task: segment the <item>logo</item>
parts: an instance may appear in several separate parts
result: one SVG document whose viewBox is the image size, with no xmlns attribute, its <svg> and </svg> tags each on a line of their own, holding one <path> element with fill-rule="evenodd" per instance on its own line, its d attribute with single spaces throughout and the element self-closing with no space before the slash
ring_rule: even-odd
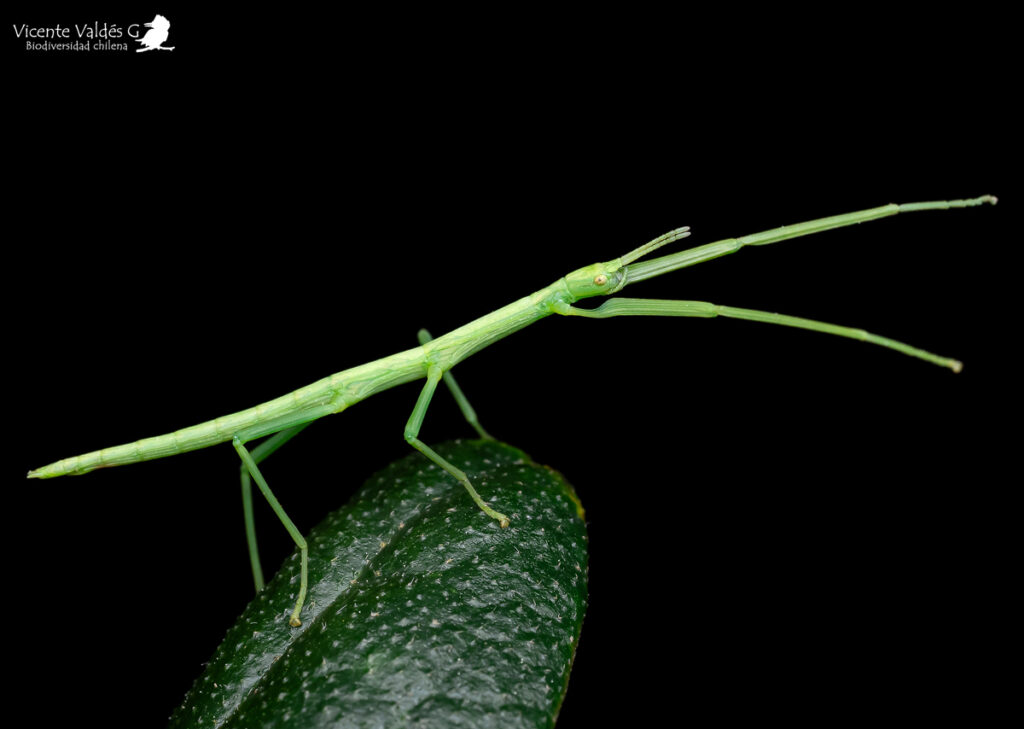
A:
<svg viewBox="0 0 1024 729">
<path fill-rule="evenodd" d="M 145 23 L 94 22 L 90 23 L 65 25 L 60 23 L 50 26 L 35 26 L 25 23 L 12 25 L 15 38 L 24 43 L 24 49 L 29 53 L 106 52 L 126 53 L 133 50 L 137 53 L 152 51 L 174 51 L 174 46 L 165 45 L 168 41 L 171 24 L 165 16 L 157 14 L 152 21 Z"/>
<path fill-rule="evenodd" d="M 170 26 L 170 22 L 162 15 L 156 15 L 153 21 L 143 25 L 151 29 L 141 38 L 136 41 L 144 46 L 136 50 L 137 54 L 152 50 L 160 50 L 173 51 L 174 47 L 165 47 L 162 45 L 168 38 Z"/>
</svg>

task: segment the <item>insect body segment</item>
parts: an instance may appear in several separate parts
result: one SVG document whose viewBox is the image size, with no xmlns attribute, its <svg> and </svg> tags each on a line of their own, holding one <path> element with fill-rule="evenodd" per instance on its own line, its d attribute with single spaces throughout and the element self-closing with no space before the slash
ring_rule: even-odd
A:
<svg viewBox="0 0 1024 729">
<path fill-rule="evenodd" d="M 475 320 L 434 340 L 424 329 L 419 332 L 419 347 L 339 372 L 267 403 L 175 432 L 65 459 L 29 472 L 28 478 L 44 478 L 83 473 L 97 468 L 158 458 L 231 441 L 242 461 L 241 473 L 243 508 L 254 580 L 257 590 L 264 586 L 253 525 L 251 483 L 253 479 L 299 548 L 302 560 L 301 583 L 289 623 L 298 628 L 307 586 L 306 544 L 260 473 L 258 464 L 317 418 L 338 412 L 376 393 L 413 380 L 427 379 L 404 430 L 405 441 L 460 482 L 483 513 L 505 528 L 512 520 L 485 502 L 465 472 L 436 453 L 419 438 L 420 429 L 437 386 L 443 379 L 471 425 L 483 439 L 489 437 L 451 374 L 452 367 L 483 348 L 551 314 L 601 319 L 616 316 L 729 317 L 808 329 L 876 344 L 960 372 L 962 363 L 863 330 L 780 314 L 725 306 L 699 301 L 611 298 L 595 309 L 572 306 L 580 299 L 615 294 L 627 285 L 735 252 L 747 246 L 759 246 L 906 212 L 970 207 L 997 203 L 993 195 L 970 199 L 889 205 L 782 227 L 742 237 L 722 240 L 652 259 L 640 260 L 663 246 L 689 236 L 689 227 L 675 229 L 614 260 L 577 269 L 545 288 Z M 249 452 L 245 443 L 266 436 L 272 436 Z"/>
</svg>

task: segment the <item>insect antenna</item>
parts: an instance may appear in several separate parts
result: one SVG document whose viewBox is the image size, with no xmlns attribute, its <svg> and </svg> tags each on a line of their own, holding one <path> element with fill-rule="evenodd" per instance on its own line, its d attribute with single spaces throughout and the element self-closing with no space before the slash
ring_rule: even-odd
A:
<svg viewBox="0 0 1024 729">
<path fill-rule="evenodd" d="M 665 245 L 686 237 L 690 236 L 690 226 L 685 226 L 668 232 L 648 242 L 627 254 L 619 259 L 622 266 L 627 265 Z"/>
</svg>

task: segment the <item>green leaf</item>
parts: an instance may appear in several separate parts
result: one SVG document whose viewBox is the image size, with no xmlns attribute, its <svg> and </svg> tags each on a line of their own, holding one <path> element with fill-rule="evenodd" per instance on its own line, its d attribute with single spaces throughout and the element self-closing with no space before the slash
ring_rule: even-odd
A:
<svg viewBox="0 0 1024 729">
<path fill-rule="evenodd" d="M 582 509 L 570 485 L 557 472 L 532 462 L 522 451 L 494 441 L 460 441 L 439 445 L 436 451 L 467 473 L 486 501 L 512 518 L 505 530 L 476 507 L 460 484 L 416 452 L 375 474 L 348 503 L 309 533 L 309 590 L 300 629 L 287 624 L 298 590 L 299 559 L 296 552 L 244 611 L 172 717 L 171 728 L 370 727 L 552 727 L 566 690 L 586 603 L 587 541 Z"/>
</svg>

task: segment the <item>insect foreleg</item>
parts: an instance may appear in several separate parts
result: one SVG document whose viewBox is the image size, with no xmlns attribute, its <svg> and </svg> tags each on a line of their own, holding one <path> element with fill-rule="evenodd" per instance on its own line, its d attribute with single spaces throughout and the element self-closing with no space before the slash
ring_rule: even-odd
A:
<svg viewBox="0 0 1024 729">
<path fill-rule="evenodd" d="M 627 315 L 640 316 L 672 316 L 710 318 L 720 316 L 777 324 L 833 334 L 879 345 L 910 355 L 959 372 L 963 364 L 957 360 L 939 356 L 897 341 L 858 329 L 797 317 L 763 311 L 716 305 L 708 302 L 696 301 L 620 298 L 612 298 L 593 310 L 569 306 L 559 313 L 594 318 L 604 318 Z"/>
<path fill-rule="evenodd" d="M 507 527 L 509 522 L 508 517 L 496 511 L 486 504 L 472 485 L 466 474 L 431 449 L 418 438 L 418 434 L 431 399 L 443 375 L 440 366 L 433 365 L 429 368 L 426 383 L 419 397 L 405 429 L 405 438 L 408 443 L 457 479 L 467 490 L 472 499 L 482 511 L 499 522 L 501 527 Z"/>
<path fill-rule="evenodd" d="M 618 288 L 656 276 L 736 252 L 745 247 L 767 245 L 802 236 L 852 225 L 906 212 L 974 207 L 985 204 L 996 204 L 998 199 L 991 195 L 985 195 L 974 199 L 894 204 L 788 225 L 737 238 L 731 238 L 706 244 L 657 258 L 632 262 L 671 239 L 671 233 L 656 239 L 619 260 L 628 264 L 626 277 Z"/>
</svg>

